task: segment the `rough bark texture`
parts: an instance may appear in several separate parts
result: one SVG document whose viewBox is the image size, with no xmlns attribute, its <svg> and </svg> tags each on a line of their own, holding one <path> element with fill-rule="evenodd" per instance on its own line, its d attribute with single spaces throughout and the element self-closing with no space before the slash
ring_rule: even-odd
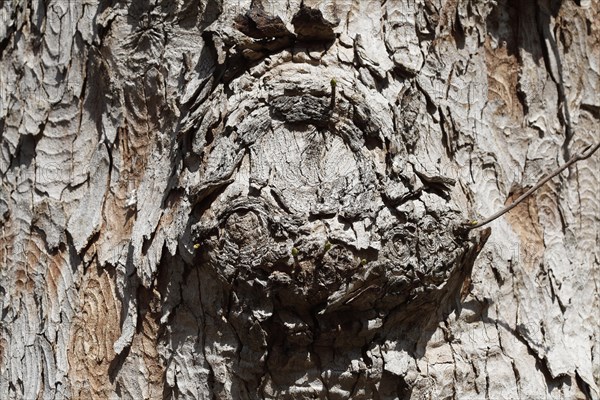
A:
<svg viewBox="0 0 600 400">
<path fill-rule="evenodd" d="M 0 399 L 131 398 L 507 399 L 512 398 L 584 399 L 600 397 L 600 216 L 598 155 L 574 165 L 489 228 L 467 231 L 463 224 L 499 210 L 578 150 L 598 140 L 600 109 L 600 5 L 599 1 L 326 1 L 170 1 L 96 2 L 15 0 L 0 2 L 0 170 Z"/>
</svg>

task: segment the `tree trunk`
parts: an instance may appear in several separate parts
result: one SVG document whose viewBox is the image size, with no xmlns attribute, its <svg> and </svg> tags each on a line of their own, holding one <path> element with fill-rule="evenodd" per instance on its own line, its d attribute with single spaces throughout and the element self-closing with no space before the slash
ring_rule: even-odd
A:
<svg viewBox="0 0 600 400">
<path fill-rule="evenodd" d="M 15 0 L 0 2 L 0 310 L 0 398 L 251 399 L 267 398 L 374 399 L 573 399 L 600 398 L 600 215 L 598 154 L 567 169 L 503 217 L 480 229 L 468 225 L 501 209 L 574 154 L 600 139 L 600 1 L 511 1 L 253 1 L 236 0 L 99 2 Z"/>
</svg>

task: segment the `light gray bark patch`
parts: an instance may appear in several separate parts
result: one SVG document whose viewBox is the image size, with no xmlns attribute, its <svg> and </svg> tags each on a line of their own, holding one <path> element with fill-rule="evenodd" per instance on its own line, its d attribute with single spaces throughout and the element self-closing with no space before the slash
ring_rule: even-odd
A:
<svg viewBox="0 0 600 400">
<path fill-rule="evenodd" d="M 58 201 L 47 199 L 36 206 L 36 212 L 33 221 L 44 234 L 48 248 L 51 252 L 57 250 L 61 243 L 66 243 L 65 231 L 66 221 L 66 217 L 63 209 L 61 205 Z"/>
<path fill-rule="evenodd" d="M 109 156 L 104 145 L 99 145 L 90 162 L 89 189 L 79 203 L 78 207 L 68 220 L 67 228 L 73 240 L 75 247 L 79 253 L 88 245 L 89 241 L 99 228 L 102 221 L 102 206 L 107 188 L 109 183 L 108 179 L 109 175 Z"/>
</svg>

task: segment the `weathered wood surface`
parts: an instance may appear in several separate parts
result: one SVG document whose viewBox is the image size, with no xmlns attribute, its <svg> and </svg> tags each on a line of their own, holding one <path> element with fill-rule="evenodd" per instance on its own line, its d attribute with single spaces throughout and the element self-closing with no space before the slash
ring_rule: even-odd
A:
<svg viewBox="0 0 600 400">
<path fill-rule="evenodd" d="M 520 398 L 579 399 L 600 397 L 600 174 L 597 154 L 558 176 L 506 216 L 468 235 L 460 225 L 498 211 L 575 153 L 600 138 L 600 3 L 596 1 L 343 1 L 229 1 L 39 2 L 15 0 L 0 2 L 0 372 L 0 399 L 159 398 L 497 399 Z"/>
</svg>

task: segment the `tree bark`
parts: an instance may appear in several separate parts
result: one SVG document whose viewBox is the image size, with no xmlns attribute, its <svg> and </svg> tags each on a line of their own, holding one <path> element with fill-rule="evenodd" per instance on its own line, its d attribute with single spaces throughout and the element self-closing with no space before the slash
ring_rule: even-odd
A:
<svg viewBox="0 0 600 400">
<path fill-rule="evenodd" d="M 598 154 L 572 165 L 502 217 L 479 229 L 466 228 L 503 208 L 581 150 L 599 141 L 600 121 L 600 1 L 561 1 L 300 1 L 236 0 L 96 2 L 14 0 L 0 3 L 0 368 L 0 399 L 124 398 L 129 399 L 303 399 L 497 399 L 501 398 L 600 399 L 600 175 Z"/>
</svg>

